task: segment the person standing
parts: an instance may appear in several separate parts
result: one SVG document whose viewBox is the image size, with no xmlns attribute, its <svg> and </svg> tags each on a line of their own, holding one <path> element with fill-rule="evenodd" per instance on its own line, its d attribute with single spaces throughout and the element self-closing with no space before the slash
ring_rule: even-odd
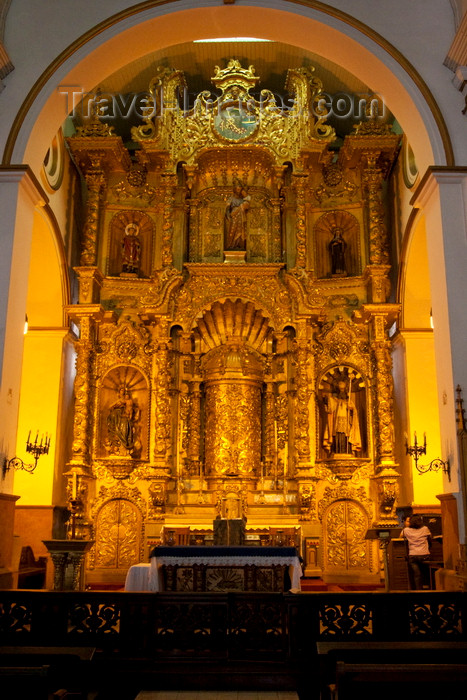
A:
<svg viewBox="0 0 467 700">
<path fill-rule="evenodd" d="M 430 558 L 430 550 L 432 538 L 431 533 L 428 527 L 424 525 L 421 515 L 411 515 L 409 525 L 402 530 L 402 535 L 408 544 L 408 562 L 409 580 L 411 588 L 416 590 L 423 589 L 424 585 L 428 588 L 428 575 L 429 571 L 428 562 Z"/>
</svg>

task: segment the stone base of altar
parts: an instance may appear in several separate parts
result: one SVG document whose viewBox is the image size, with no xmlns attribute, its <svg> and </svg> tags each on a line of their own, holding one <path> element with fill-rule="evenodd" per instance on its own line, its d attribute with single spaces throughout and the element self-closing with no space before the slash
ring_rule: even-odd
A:
<svg viewBox="0 0 467 700">
<path fill-rule="evenodd" d="M 290 589 L 290 579 L 287 565 L 278 564 L 270 565 L 222 565 L 196 564 L 187 566 L 174 564 L 162 566 L 162 574 L 164 582 L 164 590 L 168 591 L 189 592 L 222 592 L 233 591 L 282 592 Z"/>
</svg>

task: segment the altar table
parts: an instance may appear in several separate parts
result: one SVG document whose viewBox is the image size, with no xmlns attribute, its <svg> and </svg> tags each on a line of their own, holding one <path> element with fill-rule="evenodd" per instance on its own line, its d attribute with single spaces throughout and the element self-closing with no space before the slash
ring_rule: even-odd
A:
<svg viewBox="0 0 467 700">
<path fill-rule="evenodd" d="M 262 581 L 263 586 L 280 574 L 280 567 L 288 569 L 292 589 L 300 589 L 301 567 L 295 547 L 207 546 L 158 546 L 151 552 L 150 563 L 134 565 L 128 571 L 125 584 L 125 591 L 161 591 L 165 589 L 164 580 L 169 583 L 169 590 L 202 590 L 200 581 L 208 574 L 211 582 L 209 590 L 246 590 L 241 587 L 243 578 L 247 576 L 250 587 L 257 579 Z M 178 577 L 178 581 L 186 582 L 185 588 L 179 586 L 173 577 Z M 198 581 L 194 588 L 190 588 L 194 580 Z M 212 588 L 216 580 L 219 587 Z"/>
</svg>

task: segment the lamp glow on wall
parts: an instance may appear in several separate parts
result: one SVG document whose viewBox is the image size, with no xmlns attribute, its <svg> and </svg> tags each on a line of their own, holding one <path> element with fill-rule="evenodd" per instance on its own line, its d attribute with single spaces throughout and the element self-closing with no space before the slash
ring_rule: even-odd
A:
<svg viewBox="0 0 467 700">
<path fill-rule="evenodd" d="M 9 460 L 5 457 L 2 469 L 3 473 L 3 480 L 5 477 L 7 472 L 12 468 L 16 470 L 23 470 L 31 474 L 36 469 L 38 460 L 41 455 L 48 454 L 50 446 L 50 437 L 47 433 L 41 436 L 40 443 L 39 440 L 39 433 L 38 430 L 34 442 L 30 440 L 31 436 L 31 432 L 30 430 L 26 444 L 26 452 L 32 454 L 34 460 L 34 464 L 26 464 L 19 457 L 14 457 Z"/>
<path fill-rule="evenodd" d="M 415 462 L 415 466 L 418 472 L 422 474 L 432 471 L 436 472 L 441 469 L 448 476 L 448 480 L 451 481 L 450 468 L 449 460 L 445 461 L 439 458 L 432 460 L 429 464 L 425 465 L 418 464 L 418 461 L 421 455 L 426 455 L 426 448 L 427 444 L 426 437 L 426 433 L 424 433 L 424 440 L 422 445 L 418 443 L 416 431 L 414 433 L 414 444 L 411 446 L 408 445 L 408 439 L 406 434 L 405 437 L 405 444 L 406 454 L 412 456 Z"/>
</svg>

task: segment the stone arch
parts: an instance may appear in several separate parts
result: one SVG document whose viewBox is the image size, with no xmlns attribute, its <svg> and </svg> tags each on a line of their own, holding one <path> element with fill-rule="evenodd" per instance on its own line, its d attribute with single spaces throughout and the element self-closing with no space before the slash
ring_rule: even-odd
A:
<svg viewBox="0 0 467 700">
<path fill-rule="evenodd" d="M 153 37 L 157 35 L 159 48 L 200 37 L 241 35 L 246 25 L 253 35 L 292 44 L 307 49 L 312 35 L 315 52 L 342 64 L 369 85 L 379 84 L 383 87 L 386 102 L 408 135 L 418 163 L 423 171 L 431 162 L 453 164 L 452 148 L 443 116 L 428 88 L 413 66 L 385 39 L 367 25 L 334 8 L 327 6 L 307 8 L 304 3 L 280 2 L 273 8 L 238 5 L 227 9 L 222 6 L 210 8 L 210 23 L 205 22 L 205 8 L 194 8 L 194 0 L 189 8 L 179 9 L 174 2 L 173 12 L 167 12 L 167 4 L 148 8 L 146 4 L 130 8 L 106 19 L 73 42 L 48 66 L 18 111 L 7 140 L 3 162 L 29 162 L 37 171 L 53 137 L 67 113 L 64 95 L 57 90 L 58 85 L 81 85 L 85 92 L 94 88 L 104 77 L 130 61 L 153 50 Z M 90 50 L 83 59 L 83 47 L 87 44 Z"/>
</svg>

